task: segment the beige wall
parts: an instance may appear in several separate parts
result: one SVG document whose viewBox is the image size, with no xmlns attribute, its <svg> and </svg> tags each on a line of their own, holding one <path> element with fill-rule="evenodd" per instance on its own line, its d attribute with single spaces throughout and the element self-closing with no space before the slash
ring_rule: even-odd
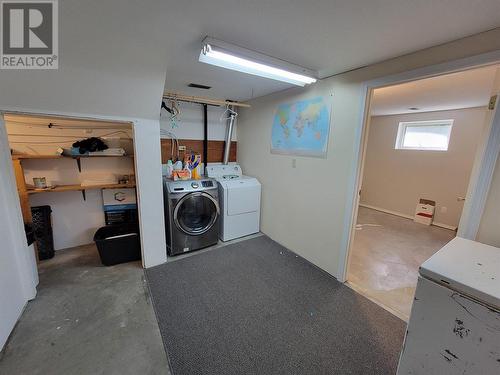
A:
<svg viewBox="0 0 500 375">
<path fill-rule="evenodd" d="M 316 84 L 305 88 L 296 88 L 250 101 L 252 108 L 241 112 L 239 118 L 238 137 L 239 141 L 238 156 L 244 172 L 259 178 L 262 184 L 262 231 L 278 242 L 296 252 L 333 275 L 339 277 L 339 265 L 348 240 L 344 233 L 349 221 L 346 211 L 351 205 L 350 198 L 351 182 L 356 169 L 356 143 L 358 126 L 361 120 L 363 92 L 362 85 L 364 81 L 387 75 L 500 49 L 500 29 L 457 41 L 320 81 Z M 321 159 L 270 154 L 270 140 L 273 117 L 278 104 L 311 97 L 317 95 L 333 95 L 333 107 L 327 159 Z M 293 168 L 293 159 L 296 159 L 296 168 Z"/>
<path fill-rule="evenodd" d="M 477 147 L 484 126 L 486 107 L 447 111 L 371 117 L 360 203 L 413 217 L 416 204 L 420 198 L 430 199 L 436 201 L 435 222 L 457 228 L 464 203 L 457 201 L 457 197 L 465 197 Z M 435 151 L 397 150 L 395 144 L 399 123 L 405 121 L 436 120 L 454 119 L 448 152 Z"/>
</svg>

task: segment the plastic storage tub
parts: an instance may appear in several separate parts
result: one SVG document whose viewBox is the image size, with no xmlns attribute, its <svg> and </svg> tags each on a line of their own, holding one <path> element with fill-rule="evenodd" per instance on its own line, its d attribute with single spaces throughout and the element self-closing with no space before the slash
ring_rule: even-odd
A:
<svg viewBox="0 0 500 375">
<path fill-rule="evenodd" d="M 94 238 L 100 257 L 102 264 L 106 266 L 109 266 L 122 263 L 139 260 L 141 259 L 141 254 L 139 232 L 137 225 L 131 224 L 119 224 L 102 227 L 95 233 Z"/>
</svg>

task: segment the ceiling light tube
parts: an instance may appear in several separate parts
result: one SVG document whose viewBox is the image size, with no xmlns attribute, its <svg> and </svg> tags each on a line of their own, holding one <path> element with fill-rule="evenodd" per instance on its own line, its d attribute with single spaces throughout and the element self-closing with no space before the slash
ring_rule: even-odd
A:
<svg viewBox="0 0 500 375">
<path fill-rule="evenodd" d="M 299 86 L 302 86 L 316 82 L 315 78 L 296 73 L 260 62 L 244 57 L 237 56 L 236 54 L 215 46 L 213 44 L 205 43 L 202 48 L 198 61 L 241 72 L 284 82 Z"/>
</svg>

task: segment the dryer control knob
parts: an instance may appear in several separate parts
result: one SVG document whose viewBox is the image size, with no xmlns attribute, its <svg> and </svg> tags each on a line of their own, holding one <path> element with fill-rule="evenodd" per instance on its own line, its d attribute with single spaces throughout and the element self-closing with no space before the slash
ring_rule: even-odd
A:
<svg viewBox="0 0 500 375">
<path fill-rule="evenodd" d="M 194 182 L 191 183 L 192 188 L 197 189 L 199 187 L 198 183 Z"/>
</svg>

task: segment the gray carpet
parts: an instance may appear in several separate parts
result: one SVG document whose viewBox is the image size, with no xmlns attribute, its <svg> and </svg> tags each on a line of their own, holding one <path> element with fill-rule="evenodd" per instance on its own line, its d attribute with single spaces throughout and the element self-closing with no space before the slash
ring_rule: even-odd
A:
<svg viewBox="0 0 500 375">
<path fill-rule="evenodd" d="M 264 375 L 281 374 L 395 374 L 405 328 L 402 321 L 340 283 L 330 276 L 267 237 L 263 236 L 230 245 L 146 270 L 147 278 L 164 343 L 167 350 L 173 375 L 215 374 L 219 375 L 254 374 Z"/>
</svg>

